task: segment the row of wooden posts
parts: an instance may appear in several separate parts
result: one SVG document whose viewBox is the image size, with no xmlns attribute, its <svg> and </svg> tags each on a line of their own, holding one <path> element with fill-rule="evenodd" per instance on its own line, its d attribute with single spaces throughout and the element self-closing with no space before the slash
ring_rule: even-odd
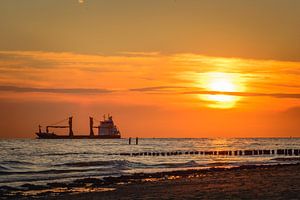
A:
<svg viewBox="0 0 300 200">
<path fill-rule="evenodd" d="M 116 155 L 127 156 L 167 156 L 188 155 L 209 155 L 234 156 L 242 156 L 263 155 L 280 155 L 299 156 L 300 154 L 300 149 L 279 149 L 275 150 L 245 150 L 225 151 L 182 151 L 162 152 L 146 152 L 126 153 L 120 153 Z M 138 144 L 138 137 L 136 140 L 136 144 Z M 128 143 L 131 144 L 131 141 Z"/>
</svg>

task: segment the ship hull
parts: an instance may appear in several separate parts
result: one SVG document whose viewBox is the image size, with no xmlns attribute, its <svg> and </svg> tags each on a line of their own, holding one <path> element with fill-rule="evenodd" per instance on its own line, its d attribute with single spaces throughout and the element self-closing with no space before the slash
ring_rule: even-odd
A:
<svg viewBox="0 0 300 200">
<path fill-rule="evenodd" d="M 40 133 L 36 133 L 38 139 L 119 139 L 122 137 L 119 135 L 97 135 L 93 136 L 87 135 L 73 135 L 75 136 L 64 135 L 48 134 Z"/>
</svg>

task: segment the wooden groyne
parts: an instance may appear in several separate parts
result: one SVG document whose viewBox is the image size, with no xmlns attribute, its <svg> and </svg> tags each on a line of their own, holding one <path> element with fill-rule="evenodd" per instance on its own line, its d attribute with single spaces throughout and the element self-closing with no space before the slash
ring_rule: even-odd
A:
<svg viewBox="0 0 300 200">
<path fill-rule="evenodd" d="M 278 149 L 276 150 L 239 150 L 229 151 L 225 150 L 219 151 L 180 151 L 160 152 L 140 152 L 126 153 L 108 154 L 111 155 L 132 156 L 169 156 L 190 155 L 200 155 L 221 156 L 246 156 L 267 155 L 271 155 L 292 156 L 299 156 L 300 154 L 300 149 Z"/>
</svg>

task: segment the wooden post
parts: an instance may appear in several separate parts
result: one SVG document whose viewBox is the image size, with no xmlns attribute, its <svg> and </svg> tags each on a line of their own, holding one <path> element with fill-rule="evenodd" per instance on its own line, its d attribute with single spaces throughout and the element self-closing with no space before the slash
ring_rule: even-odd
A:
<svg viewBox="0 0 300 200">
<path fill-rule="evenodd" d="M 136 137 L 136 145 L 138 145 L 138 137 Z"/>
<path fill-rule="evenodd" d="M 129 145 L 131 145 L 131 137 L 129 137 Z"/>
<path fill-rule="evenodd" d="M 277 149 L 277 154 L 279 155 L 283 155 L 285 153 L 284 149 Z"/>
<path fill-rule="evenodd" d="M 263 150 L 263 154 L 269 154 L 267 155 L 271 154 L 271 151 L 270 150 Z"/>
<path fill-rule="evenodd" d="M 251 150 L 245 150 L 244 153 L 246 155 L 253 155 L 253 151 Z"/>
</svg>

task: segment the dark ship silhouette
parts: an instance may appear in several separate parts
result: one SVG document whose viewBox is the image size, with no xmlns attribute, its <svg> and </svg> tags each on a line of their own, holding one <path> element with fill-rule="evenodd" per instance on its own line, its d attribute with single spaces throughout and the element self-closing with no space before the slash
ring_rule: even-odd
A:
<svg viewBox="0 0 300 200">
<path fill-rule="evenodd" d="M 42 132 L 42 126 L 39 125 L 39 132 L 36 133 L 37 137 L 38 135 L 38 139 L 117 139 L 121 138 L 121 134 L 119 130 L 115 124 L 114 123 L 112 116 L 108 115 L 107 119 L 105 115 L 104 114 L 104 119 L 101 121 L 99 126 L 94 126 L 94 121 L 92 117 L 90 117 L 90 134 L 88 135 L 74 135 L 72 127 L 73 123 L 72 122 L 73 117 L 69 117 L 68 120 L 68 125 L 56 125 L 58 124 L 46 126 L 46 132 Z M 69 130 L 69 135 L 58 135 L 53 132 L 49 132 L 50 127 L 51 128 L 68 128 Z M 98 129 L 98 133 L 96 136 L 94 133 L 94 129 Z"/>
</svg>

